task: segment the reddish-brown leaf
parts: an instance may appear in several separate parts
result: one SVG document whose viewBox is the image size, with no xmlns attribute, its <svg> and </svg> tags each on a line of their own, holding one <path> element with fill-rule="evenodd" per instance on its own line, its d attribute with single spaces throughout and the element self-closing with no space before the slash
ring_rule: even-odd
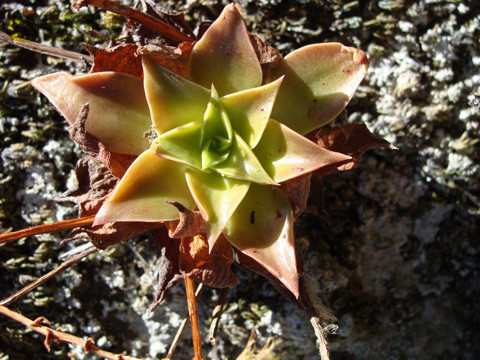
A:
<svg viewBox="0 0 480 360">
<path fill-rule="evenodd" d="M 360 156 L 367 151 L 376 148 L 385 148 L 396 149 L 389 142 L 369 131 L 365 124 L 346 124 L 328 128 L 323 128 L 317 131 L 313 136 L 314 141 L 319 145 L 333 151 L 339 152 L 353 157 L 339 164 L 335 164 L 320 169 L 316 171 L 317 175 L 323 176 L 336 171 L 341 171 L 348 170 L 354 167 Z"/>
<path fill-rule="evenodd" d="M 276 49 L 262 42 L 261 39 L 254 35 L 250 35 L 251 40 L 257 56 L 261 65 L 263 74 L 262 80 L 262 84 L 264 84 L 268 78 L 270 70 L 273 67 L 282 59 L 281 53 Z"/>
<path fill-rule="evenodd" d="M 171 221 L 166 223 L 166 225 L 169 231 L 169 238 L 175 238 L 192 237 L 201 233 L 205 233 L 205 222 L 201 215 L 199 211 L 193 211 L 187 208 L 178 202 L 174 201 L 169 201 L 167 202 L 176 207 L 179 212 L 180 220 Z"/>
<path fill-rule="evenodd" d="M 152 238 L 155 244 L 157 252 L 157 261 L 156 265 L 158 276 L 157 288 L 154 300 L 149 309 L 150 312 L 154 311 L 157 306 L 161 303 L 173 288 L 181 279 L 179 267 L 179 261 L 180 251 L 179 253 L 180 240 L 171 238 L 168 236 L 165 228 L 158 228 L 160 229 L 155 229 L 150 232 Z"/>
<path fill-rule="evenodd" d="M 292 206 L 293 214 L 295 219 L 299 217 L 302 214 L 306 207 L 309 196 L 310 191 L 311 173 L 291 179 L 281 183 L 281 187 L 280 188 L 289 200 Z"/>
<path fill-rule="evenodd" d="M 150 44 L 139 47 L 138 52 L 141 55 L 147 55 L 162 66 L 175 73 L 189 80 L 189 61 L 192 50 L 195 43 L 193 42 L 183 42 L 176 47 L 165 45 Z"/>
<path fill-rule="evenodd" d="M 234 287 L 238 284 L 238 279 L 229 267 L 233 264 L 232 246 L 222 235 L 217 241 L 211 252 L 209 252 L 209 245 L 205 234 L 201 234 L 193 237 L 182 238 L 180 249 L 179 269 L 184 275 L 196 281 L 201 282 L 208 286 L 219 288 Z"/>
<path fill-rule="evenodd" d="M 141 78 L 143 72 L 141 60 L 140 56 L 137 53 L 137 45 L 131 44 L 120 45 L 109 48 L 100 48 L 87 44 L 81 44 L 90 54 L 94 59 L 94 63 L 90 71 L 92 73 L 96 72 L 109 71 L 127 73 Z"/>
<path fill-rule="evenodd" d="M 107 166 L 112 174 L 120 179 L 137 156 L 131 155 L 114 153 L 107 150 L 105 146 L 94 136 L 90 134 L 86 131 L 85 124 L 88 116 L 89 108 L 88 104 L 85 104 L 82 108 L 74 123 L 69 126 L 68 130 L 72 138 L 81 148 L 84 152 L 93 157 Z"/>
</svg>

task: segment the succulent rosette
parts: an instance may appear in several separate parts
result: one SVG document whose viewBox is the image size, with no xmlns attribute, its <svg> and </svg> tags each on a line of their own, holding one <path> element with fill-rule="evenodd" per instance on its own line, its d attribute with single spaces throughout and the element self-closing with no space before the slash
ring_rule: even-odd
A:
<svg viewBox="0 0 480 360">
<path fill-rule="evenodd" d="M 120 72 L 99 72 L 75 76 L 65 73 L 56 73 L 32 80 L 32 84 L 45 95 L 70 123 L 74 122 L 83 105 L 88 103 L 90 108 L 86 122 L 86 131 L 95 137 L 112 153 L 137 156 L 96 216 L 95 225 L 119 222 L 170 222 L 180 219 L 177 203 L 192 211 L 199 211 L 204 222 L 204 230 L 210 251 L 225 239 L 239 251 L 259 263 L 297 297 L 299 296 L 298 277 L 293 234 L 294 213 L 290 199 L 283 190 L 282 183 L 333 164 L 339 164 L 350 159 L 348 155 L 321 147 L 303 136 L 331 121 L 345 108 L 366 73 L 369 63 L 362 51 L 335 43 L 309 45 L 291 53 L 266 70 L 262 66 L 243 19 L 233 4 L 228 6 L 194 46 L 189 59 L 189 78 L 183 77 L 163 67 L 147 55 L 142 58 L 143 78 Z"/>
</svg>

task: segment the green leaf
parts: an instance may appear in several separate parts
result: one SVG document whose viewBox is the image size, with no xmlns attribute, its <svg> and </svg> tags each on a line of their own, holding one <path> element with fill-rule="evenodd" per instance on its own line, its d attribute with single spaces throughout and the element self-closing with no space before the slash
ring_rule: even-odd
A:
<svg viewBox="0 0 480 360">
<path fill-rule="evenodd" d="M 179 76 L 156 63 L 146 57 L 142 57 L 142 61 L 144 70 L 144 81 L 145 91 L 155 129 L 160 135 L 167 131 L 194 121 L 197 121 L 202 119 L 210 97 L 210 93 L 207 89 Z"/>
<path fill-rule="evenodd" d="M 190 209 L 195 209 L 195 203 L 188 188 L 185 178 L 185 166 L 181 164 L 164 159 L 147 150 L 137 158 L 116 187 L 112 195 L 99 211 L 95 219 L 95 226 L 110 222 L 123 221 L 141 221 L 146 222 L 178 220 L 179 216 L 177 209 L 165 201 L 176 201 Z"/>
<path fill-rule="evenodd" d="M 210 167 L 222 162 L 227 159 L 232 142 L 232 138 L 233 134 L 231 125 L 227 115 L 223 109 L 214 86 L 212 86 L 211 97 L 206 110 L 202 124 L 201 138 L 200 142 L 201 146 L 202 169 L 204 170 Z"/>
<path fill-rule="evenodd" d="M 252 149 L 258 144 L 266 126 L 275 102 L 276 96 L 282 81 L 282 77 L 273 82 L 263 86 L 227 95 L 221 98 L 220 101 L 228 115 L 233 128 Z"/>
<path fill-rule="evenodd" d="M 218 18 L 209 28 L 193 48 L 190 60 L 190 76 L 193 81 L 207 88 L 213 83 L 221 96 L 243 90 L 260 86 L 262 79 L 262 71 L 245 24 L 234 3 L 226 6 Z"/>
<path fill-rule="evenodd" d="M 284 79 L 276 100 L 272 114 L 272 118 L 276 119 L 302 135 L 318 128 L 333 120 L 346 107 L 366 73 L 369 63 L 364 52 L 354 48 L 344 46 L 338 43 L 325 43 L 306 46 L 289 54 L 270 70 L 269 81 L 272 81 L 284 75 Z"/>
<path fill-rule="evenodd" d="M 140 154 L 149 147 L 149 141 L 143 134 L 151 129 L 150 115 L 143 88 L 143 84 L 141 79 L 125 73 L 105 72 L 74 76 L 63 72 L 59 72 L 34 79 L 31 83 L 34 87 L 46 96 L 55 107 L 66 119 L 69 123 L 73 124 L 83 105 L 88 103 L 90 107 L 86 125 L 86 131 L 101 141 L 109 151 L 119 153 L 136 155 Z"/>
<path fill-rule="evenodd" d="M 321 147 L 277 121 L 270 119 L 261 140 L 254 151 L 258 159 L 263 165 L 268 174 L 278 183 L 285 181 L 316 170 L 324 166 L 342 162 L 351 159 L 350 156 L 337 152 L 331 151 Z"/>
<path fill-rule="evenodd" d="M 247 180 L 261 184 L 276 184 L 264 169 L 252 150 L 250 148 L 236 132 L 234 132 L 234 140 L 230 150 L 230 155 L 226 160 L 212 167 L 211 169 L 216 171 L 222 175 L 235 178 L 241 180 Z"/>
<path fill-rule="evenodd" d="M 192 169 L 188 169 L 186 173 L 187 182 L 192 195 L 206 223 L 206 228 L 210 250 L 212 249 L 218 237 L 222 232 L 225 225 L 235 211 L 238 206 L 249 189 L 250 182 L 231 178 L 227 178 L 215 173 L 208 173 Z"/>
<path fill-rule="evenodd" d="M 159 156 L 164 158 L 191 166 L 198 169 L 202 169 L 202 162 L 200 148 L 200 140 L 202 123 L 201 121 L 197 121 L 179 127 L 163 134 L 152 142 L 151 146 L 151 150 Z"/>
<path fill-rule="evenodd" d="M 296 264 L 293 230 L 293 215 L 290 203 L 281 190 L 274 186 L 266 186 L 251 184 L 248 192 L 224 228 L 224 234 L 229 242 L 238 249 L 258 262 L 277 278 L 297 297 L 299 293 L 298 286 L 298 274 Z"/>
</svg>

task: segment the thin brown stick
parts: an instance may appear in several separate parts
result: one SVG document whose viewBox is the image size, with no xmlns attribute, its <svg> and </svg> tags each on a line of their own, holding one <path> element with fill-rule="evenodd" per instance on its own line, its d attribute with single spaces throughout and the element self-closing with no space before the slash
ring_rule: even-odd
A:
<svg viewBox="0 0 480 360">
<path fill-rule="evenodd" d="M 219 321 L 223 310 L 226 298 L 228 292 L 228 288 L 224 288 L 223 290 L 222 288 L 218 299 L 213 311 L 211 325 L 209 331 L 209 340 L 213 345 L 215 342 L 215 338 L 217 333 Z"/>
<path fill-rule="evenodd" d="M 203 360 L 202 348 L 201 343 L 201 338 L 197 305 L 195 294 L 195 285 L 193 280 L 185 276 L 185 282 L 189 314 L 191 324 L 192 332 L 192 337 L 194 352 L 194 356 L 193 360 Z"/>
<path fill-rule="evenodd" d="M 184 42 L 191 42 L 194 40 L 174 27 L 148 14 L 139 11 L 111 0 L 78 0 L 73 3 L 73 5 L 77 10 L 82 7 L 90 5 L 98 7 L 135 21 L 154 30 L 156 30 L 166 37 L 179 43 Z"/>
<path fill-rule="evenodd" d="M 86 353 L 90 352 L 98 355 L 106 359 L 117 360 L 121 359 L 126 360 L 142 360 L 137 358 L 129 356 L 116 354 L 103 350 L 94 345 L 94 341 L 90 338 L 86 340 L 80 338 L 74 335 L 57 330 L 55 330 L 48 326 L 44 325 L 49 321 L 41 317 L 34 321 L 4 306 L 0 306 L 0 313 L 1 313 L 39 333 L 45 336 L 45 346 L 49 349 L 51 342 L 55 341 L 79 345 L 83 347 Z"/>
<path fill-rule="evenodd" d="M 47 281 L 56 275 L 79 261 L 83 258 L 89 255 L 98 251 L 99 250 L 93 247 L 81 253 L 76 255 L 65 261 L 59 266 L 53 270 L 23 288 L 14 294 L 5 299 L 0 302 L 0 305 L 5 306 L 10 304 L 34 289 Z"/>
<path fill-rule="evenodd" d="M 166 357 L 163 359 L 171 359 L 177 346 L 181 336 L 182 335 L 187 323 L 189 317 L 185 317 L 182 321 L 181 325 L 179 327 L 170 347 Z M 204 285 L 202 284 L 204 283 L 200 283 L 196 290 L 195 295 L 195 296 L 197 300 L 203 290 Z"/>
<path fill-rule="evenodd" d="M 29 41 L 19 41 L 15 40 L 4 32 L 0 31 L 0 39 L 9 43 L 13 45 L 27 49 L 39 53 L 59 57 L 68 59 L 80 62 L 85 62 L 89 64 L 93 64 L 93 59 L 88 55 L 66 50 Z"/>
<path fill-rule="evenodd" d="M 62 221 L 51 224 L 37 226 L 14 232 L 3 234 L 0 235 L 0 244 L 13 241 L 22 238 L 40 234 L 49 233 L 67 230 L 75 228 L 80 226 L 91 225 L 94 221 L 95 215 L 80 218 Z"/>
</svg>

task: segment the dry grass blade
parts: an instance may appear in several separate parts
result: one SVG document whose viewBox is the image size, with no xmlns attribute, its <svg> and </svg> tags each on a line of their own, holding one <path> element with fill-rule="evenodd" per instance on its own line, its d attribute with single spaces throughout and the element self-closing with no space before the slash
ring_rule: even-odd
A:
<svg viewBox="0 0 480 360">
<path fill-rule="evenodd" d="M 274 349 L 276 345 L 277 345 L 282 341 L 278 340 L 274 340 L 271 338 L 269 338 L 263 348 L 256 352 L 256 336 L 253 330 L 245 348 L 236 360 L 276 360 L 281 359 L 283 355 L 275 355 Z"/>
<path fill-rule="evenodd" d="M 9 43 L 13 45 L 27 49 L 39 53 L 59 57 L 76 61 L 84 63 L 93 64 L 93 60 L 90 56 L 79 53 L 50 46 L 40 44 L 35 42 L 27 41 L 19 41 L 15 40 L 4 32 L 0 31 L 0 39 Z"/>
<path fill-rule="evenodd" d="M 223 288 L 225 289 L 221 289 L 221 291 L 213 312 L 211 325 L 209 331 L 209 340 L 212 344 L 215 343 L 215 339 L 218 328 L 219 321 L 222 313 L 228 291 L 228 288 Z"/>
<path fill-rule="evenodd" d="M 10 304 L 34 289 L 47 281 L 52 278 L 56 275 L 79 261 L 83 258 L 89 255 L 98 251 L 99 250 L 93 247 L 81 253 L 76 255 L 65 261 L 59 266 L 53 270 L 23 288 L 14 294 L 5 299 L 0 302 L 0 305 L 5 306 Z"/>
</svg>

